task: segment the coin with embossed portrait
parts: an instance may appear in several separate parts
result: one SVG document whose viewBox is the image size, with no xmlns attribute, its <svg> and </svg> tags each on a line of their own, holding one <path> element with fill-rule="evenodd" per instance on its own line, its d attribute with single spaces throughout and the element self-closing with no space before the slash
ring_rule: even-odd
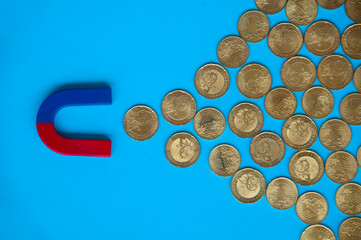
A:
<svg viewBox="0 0 361 240">
<path fill-rule="evenodd" d="M 285 86 L 292 91 L 301 92 L 299 91 L 304 91 L 308 89 L 312 86 L 316 79 L 316 69 L 313 63 L 307 58 L 299 56 L 295 56 L 287 60 L 283 65 L 281 72 L 281 78 Z"/>
<path fill-rule="evenodd" d="M 318 56 L 327 56 L 333 54 L 338 47 L 340 43 L 340 34 L 336 26 L 330 22 L 326 21 L 317 21 L 309 26 L 306 31 L 304 38 L 305 45 L 310 52 Z"/>
<path fill-rule="evenodd" d="M 356 59 L 361 59 L 361 24 L 354 24 L 346 29 L 343 34 L 341 40 L 341 45 L 345 53 L 350 57 Z M 357 0 L 359 1 L 359 6 L 361 6 L 361 0 Z M 361 15 L 361 10 L 360 13 Z"/>
<path fill-rule="evenodd" d="M 289 90 L 285 88 L 279 87 L 281 88 L 276 88 L 271 90 L 267 95 L 265 99 L 265 109 L 268 114 L 272 117 L 279 120 L 288 118 L 295 112 L 297 105 L 297 101 L 295 95 Z"/>
<path fill-rule="evenodd" d="M 244 138 L 248 138 L 253 137 L 260 132 L 263 126 L 263 115 L 260 109 L 255 105 L 251 103 L 244 102 L 235 106 L 231 111 L 228 117 L 228 121 L 231 131 L 238 136 Z"/>
<path fill-rule="evenodd" d="M 359 93 L 352 93 L 343 98 L 342 102 L 341 100 L 340 109 L 340 113 L 343 120 L 347 123 L 353 125 L 361 125 L 361 94 Z"/>
<path fill-rule="evenodd" d="M 243 67 L 239 72 L 237 76 L 237 86 L 239 90 L 242 94 L 248 98 L 255 99 L 261 98 L 268 93 L 271 87 L 272 83 L 272 78 L 270 73 L 267 68 L 259 64 L 253 63 L 254 64 L 249 64 Z"/>
<path fill-rule="evenodd" d="M 327 121 L 321 126 L 321 127 L 319 131 L 319 137 L 322 145 L 329 150 L 334 151 L 338 151 L 342 150 L 347 147 L 351 140 L 351 136 L 352 136 L 350 127 L 343 121 L 339 119 L 331 119 Z"/>
<path fill-rule="evenodd" d="M 334 107 L 334 100 L 333 96 L 331 92 L 325 88 L 316 86 L 317 87 L 313 87 L 305 92 L 302 98 L 302 107 L 304 111 L 309 117 L 318 119 L 323 118 L 324 118 L 329 115 L 332 111 Z"/>
<path fill-rule="evenodd" d="M 316 18 L 318 11 L 318 6 L 315 0 L 288 0 L 286 6 L 286 13 L 287 17 L 291 23 L 298 25 L 307 25 L 311 23 Z"/>
<path fill-rule="evenodd" d="M 220 111 L 214 108 L 208 107 L 209 108 L 204 108 L 199 111 L 196 115 L 193 122 L 194 128 L 196 133 L 201 137 L 208 140 L 212 140 L 217 138 L 224 132 L 226 123 L 224 117 Z"/>
<path fill-rule="evenodd" d="M 355 183 L 347 183 L 343 185 L 337 190 L 335 200 L 336 198 L 336 205 L 339 210 L 343 213 L 347 215 L 354 216 L 360 214 L 361 214 L 361 187 L 359 184 Z"/>
<path fill-rule="evenodd" d="M 328 213 L 328 204 L 325 198 L 320 194 L 316 192 L 307 192 L 302 195 L 301 195 L 296 204 L 296 212 L 301 221 L 311 225 L 320 223 L 321 222 L 325 219 Z"/>
<path fill-rule="evenodd" d="M 268 44 L 270 49 L 276 56 L 284 58 L 289 58 L 295 56 L 299 52 L 302 47 L 303 43 L 303 37 L 302 33 L 299 28 L 294 25 L 290 23 L 280 23 L 271 29 L 268 39 Z"/>
<path fill-rule="evenodd" d="M 217 48 L 217 56 L 220 62 L 225 66 L 231 68 L 235 68 L 239 67 L 245 63 L 248 58 L 249 53 L 249 49 L 247 44 L 242 38 L 235 36 L 229 36 L 223 39 L 222 39 Z"/>
<path fill-rule="evenodd" d="M 170 163 L 177 167 L 183 168 L 188 167 L 192 165 L 197 161 L 200 154 L 200 147 L 198 142 L 196 138 L 192 135 L 186 132 L 179 132 L 171 136 L 168 140 L 165 147 L 165 154 Z"/>
<path fill-rule="evenodd" d="M 272 167 L 280 163 L 284 156 L 285 152 L 285 146 L 281 138 L 276 134 L 272 132 L 262 132 L 254 137 L 251 142 L 249 150 L 251 157 L 254 161 L 254 162 L 263 167 Z"/>
<path fill-rule="evenodd" d="M 357 155 L 357 161 L 359 166 L 361 167 L 361 146 L 358 150 Z"/>
<path fill-rule="evenodd" d="M 320 181 L 320 180 L 324 174 L 324 163 L 322 159 L 316 152 L 309 150 L 302 150 L 295 153 L 290 160 L 289 165 L 289 172 L 292 179 L 297 183 L 304 186 L 308 186 L 313 185 Z"/>
<path fill-rule="evenodd" d="M 138 105 L 131 108 L 126 114 L 123 121 L 123 126 L 128 136 L 136 140 L 141 141 L 149 139 L 154 136 L 158 128 L 159 123 L 157 115 L 150 107 L 143 105 Z"/>
<path fill-rule="evenodd" d="M 345 6 L 345 10 L 348 17 L 353 21 L 357 23 L 361 23 L 361 0 L 346 0 Z"/>
<path fill-rule="evenodd" d="M 266 195 L 267 199 L 271 206 L 272 206 L 277 209 L 282 210 L 288 209 L 295 205 L 296 202 L 298 198 L 298 189 L 295 183 L 291 180 L 282 176 L 271 181 L 268 185 L 266 191 Z"/>
<path fill-rule="evenodd" d="M 233 175 L 234 174 L 239 170 L 241 163 L 241 157 L 237 149 L 232 146 L 228 144 L 223 144 L 216 146 L 211 152 L 209 156 L 209 164 L 212 171 L 216 174 L 220 176 L 224 176 L 224 177 Z"/>
<path fill-rule="evenodd" d="M 253 10 L 252 10 L 243 14 L 240 18 L 238 24 L 238 31 L 240 36 L 246 41 L 254 43 L 257 42 L 261 41 L 265 38 L 266 38 L 269 32 L 270 26 L 269 20 L 265 14 L 259 11 Z"/>
<path fill-rule="evenodd" d="M 336 240 L 334 233 L 333 234 L 332 230 L 325 226 L 323 225 L 317 224 L 308 227 L 305 229 L 300 238 L 300 240 L 319 240 L 323 239 L 324 240 Z"/>
<path fill-rule="evenodd" d="M 353 155 L 347 152 L 343 151 L 338 151 L 333 153 L 327 158 L 327 160 L 325 166 L 325 170 L 328 177 L 333 181 L 340 184 L 344 184 L 352 181 L 355 177 L 358 171 L 358 166 L 356 160 Z"/>
<path fill-rule="evenodd" d="M 258 9 L 263 12 L 267 14 L 274 14 L 279 12 L 285 7 L 287 0 L 255 0 L 255 3 Z"/>
<path fill-rule="evenodd" d="M 357 217 L 351 217 L 342 222 L 339 228 L 339 233 L 338 233 L 340 240 L 352 240 L 361 239 L 361 218 Z"/>
<path fill-rule="evenodd" d="M 233 177 L 231 181 L 231 190 L 234 197 L 238 200 L 243 203 L 254 203 L 260 200 L 264 196 L 266 189 L 266 182 L 262 174 L 258 171 L 254 169 L 250 168 L 245 168 L 238 171 Z"/>
<path fill-rule="evenodd" d="M 207 98 L 212 99 L 218 98 L 224 95 L 228 89 L 230 84 L 230 78 L 228 72 L 221 66 L 217 64 L 206 64 L 199 69 L 196 74 L 194 81 L 195 86 L 199 94 Z"/>
<path fill-rule="evenodd" d="M 361 64 L 355 71 L 354 73 L 353 80 L 354 85 L 357 90 L 357 91 L 361 93 Z"/>
<path fill-rule="evenodd" d="M 318 4 L 322 7 L 326 9 L 336 9 L 343 5 L 345 2 L 345 0 L 316 0 Z"/>
</svg>

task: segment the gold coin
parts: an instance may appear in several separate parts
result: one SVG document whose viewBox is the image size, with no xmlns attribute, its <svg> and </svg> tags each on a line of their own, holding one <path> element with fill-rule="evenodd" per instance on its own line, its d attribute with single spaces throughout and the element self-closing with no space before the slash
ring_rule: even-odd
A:
<svg viewBox="0 0 361 240">
<path fill-rule="evenodd" d="M 254 162 L 263 167 L 271 167 L 275 166 L 280 163 L 284 156 L 285 152 L 285 146 L 281 138 L 277 134 L 270 132 L 262 132 L 253 138 L 250 144 L 249 150 L 251 157 L 254 161 Z"/>
<path fill-rule="evenodd" d="M 324 58 L 320 63 L 317 69 L 317 75 L 320 82 L 323 86 L 331 90 L 339 90 L 347 86 L 351 82 L 353 74 L 353 69 L 351 63 L 344 57 L 340 55 L 332 55 Z"/>
<path fill-rule="evenodd" d="M 321 126 L 321 127 L 319 131 L 319 137 L 322 145 L 329 150 L 334 151 L 338 151 L 342 150 L 347 147 L 351 140 L 351 130 L 349 126 L 343 121 L 339 119 L 331 119 L 327 121 Z"/>
<path fill-rule="evenodd" d="M 268 93 L 271 87 L 272 83 L 272 78 L 270 73 L 267 68 L 259 64 L 253 63 L 255 64 L 249 64 L 243 67 L 239 72 L 237 76 L 237 86 L 239 90 L 242 94 L 248 98 L 257 99 L 262 97 Z"/>
<path fill-rule="evenodd" d="M 341 101 L 340 108 L 340 113 L 343 120 L 347 123 L 353 125 L 361 125 L 361 94 L 359 93 L 352 93 L 348 95 Z"/>
<path fill-rule="evenodd" d="M 286 120 L 282 128 L 282 136 L 285 143 L 290 147 L 296 150 L 302 150 L 311 147 L 317 138 L 317 127 L 312 119 L 304 115 L 295 115 Z"/>
<path fill-rule="evenodd" d="M 209 164 L 212 171 L 216 174 L 220 176 L 230 176 L 234 174 L 238 171 L 241 164 L 241 157 L 237 149 L 230 145 L 226 144 L 223 144 L 216 146 L 211 152 L 209 156 Z"/>
<path fill-rule="evenodd" d="M 289 163 L 289 172 L 292 179 L 297 183 L 304 186 L 308 186 L 313 185 L 320 181 L 320 180 L 324 174 L 324 163 L 322 159 L 316 152 L 309 150 L 302 150 L 293 155 Z"/>
<path fill-rule="evenodd" d="M 254 203 L 260 200 L 264 196 L 266 189 L 266 182 L 262 174 L 258 171 L 254 169 L 250 168 L 245 168 L 238 171 L 233 177 L 231 181 L 231 190 L 234 197 L 238 200 L 243 203 Z"/>
<path fill-rule="evenodd" d="M 281 72 L 281 78 L 285 86 L 292 91 L 301 92 L 299 91 L 304 91 L 308 89 L 312 86 L 316 79 L 316 69 L 314 65 L 308 58 L 296 56 L 287 60 L 283 65 Z"/>
<path fill-rule="evenodd" d="M 328 177 L 333 181 L 340 184 L 344 184 L 350 182 L 354 179 L 356 175 L 358 170 L 358 166 L 356 160 L 350 153 L 343 151 L 338 151 L 333 153 L 332 153 L 328 158 L 325 165 L 325 170 Z"/>
<path fill-rule="evenodd" d="M 200 147 L 198 142 L 196 138 L 192 135 L 186 132 L 179 132 L 171 136 L 168 140 L 165 147 L 165 152 L 166 156 L 170 163 L 177 167 L 185 168 L 191 166 L 197 161 L 200 154 Z"/>
<path fill-rule="evenodd" d="M 361 146 L 358 150 L 357 155 L 357 161 L 359 166 L 361 167 Z"/>
<path fill-rule="evenodd" d="M 271 206 L 272 206 L 277 209 L 282 210 L 288 209 L 295 205 L 296 202 L 298 198 L 298 190 L 296 184 L 288 178 L 280 177 L 271 181 L 268 186 L 266 190 L 266 195 L 267 199 Z"/>
<path fill-rule="evenodd" d="M 334 100 L 333 96 L 331 92 L 325 88 L 316 86 L 317 87 L 313 87 L 305 92 L 302 98 L 302 107 L 304 111 L 309 117 L 318 119 L 323 118 L 324 118 L 329 115 L 332 111 L 334 106 Z"/>
<path fill-rule="evenodd" d="M 360 44 L 361 40 L 361 24 L 354 24 L 346 29 L 343 34 L 341 40 L 341 45 L 345 53 L 350 57 L 356 59 L 361 59 L 361 48 Z M 359 1 L 359 5 L 361 6 L 361 1 Z"/>
<path fill-rule="evenodd" d="M 224 95 L 228 89 L 230 84 L 230 78 L 228 72 L 221 66 L 217 64 L 206 64 L 199 69 L 196 74 L 194 82 L 196 88 L 199 94 L 209 99 L 213 99 L 218 98 Z"/>
<path fill-rule="evenodd" d="M 306 228 L 302 234 L 300 240 L 318 240 L 322 239 L 329 240 L 336 240 L 334 233 L 327 227 L 323 225 L 315 224 L 317 225 L 313 225 Z"/>
<path fill-rule="evenodd" d="M 345 1 L 346 0 L 316 0 L 318 4 L 322 7 L 326 9 L 336 9 L 343 5 Z"/>
<path fill-rule="evenodd" d="M 336 26 L 331 23 L 327 21 L 317 21 L 309 26 L 306 31 L 304 38 L 305 44 L 308 50 L 312 53 L 318 56 L 325 56 L 333 54 L 338 47 L 340 43 L 340 34 Z"/>
<path fill-rule="evenodd" d="M 355 87 L 357 90 L 357 91 L 361 93 L 361 64 L 355 71 L 353 78 L 353 82 Z"/>
<path fill-rule="evenodd" d="M 279 120 L 289 118 L 295 112 L 297 105 L 297 101 L 295 95 L 289 90 L 285 88 L 279 87 L 281 88 L 275 88 L 270 91 L 267 95 L 265 99 L 265 109 L 268 114 L 272 117 Z"/>
<path fill-rule="evenodd" d="M 269 33 L 270 25 L 269 21 L 265 14 L 259 11 L 254 10 L 244 13 L 240 18 L 238 24 L 238 31 L 240 36 L 246 41 L 254 43 L 262 40 L 267 37 L 268 33 Z"/>
<path fill-rule="evenodd" d="M 303 37 L 302 33 L 299 28 L 294 25 L 290 23 L 281 23 L 272 28 L 269 34 L 268 40 L 268 44 L 270 49 L 276 56 L 284 58 L 289 58 L 295 56 L 300 50 L 303 44 Z"/>
<path fill-rule="evenodd" d="M 354 240 L 361 239 L 361 218 L 357 217 L 352 217 L 347 219 L 340 225 L 339 230 L 339 236 L 340 240 Z"/>
<path fill-rule="evenodd" d="M 357 23 L 361 23 L 361 0 L 346 0 L 345 6 L 345 10 L 348 17 L 353 21 Z"/>
<path fill-rule="evenodd" d="M 311 23 L 316 18 L 318 11 L 318 6 L 315 0 L 288 0 L 286 6 L 286 13 L 287 17 L 291 23 L 298 25 L 307 25 Z"/>
<path fill-rule="evenodd" d="M 274 14 L 279 12 L 285 7 L 286 3 L 287 0 L 255 0 L 255 3 L 258 9 L 263 12 L 267 14 Z"/>
<path fill-rule="evenodd" d="M 339 188 L 336 193 L 336 205 L 341 212 L 347 215 L 353 216 L 356 215 L 361 214 L 361 187 L 359 184 L 353 183 L 346 183 Z"/>
<path fill-rule="evenodd" d="M 231 68 L 235 68 L 239 67 L 245 63 L 248 58 L 249 54 L 249 50 L 247 44 L 244 40 L 239 37 L 235 36 L 229 36 L 225 38 L 219 43 L 217 50 L 217 56 L 220 62 L 225 66 Z"/>
<path fill-rule="evenodd" d="M 301 195 L 296 204 L 296 212 L 301 221 L 311 225 L 320 223 L 321 222 L 326 218 L 328 211 L 328 204 L 326 200 L 321 194 L 314 192 L 307 192 L 302 195 Z"/>
<path fill-rule="evenodd" d="M 207 108 L 204 108 L 199 111 L 196 115 L 193 122 L 196 133 L 201 137 L 208 140 L 212 140 L 218 138 L 224 132 L 226 123 L 225 124 L 225 119 L 221 112 L 214 108 L 209 108 L 211 107 Z"/>
<path fill-rule="evenodd" d="M 136 140 L 141 141 L 149 139 L 154 136 L 158 128 L 159 123 L 157 115 L 150 107 L 143 105 L 139 105 L 131 108 L 126 114 L 123 121 L 123 126 L 128 136 Z"/>
</svg>

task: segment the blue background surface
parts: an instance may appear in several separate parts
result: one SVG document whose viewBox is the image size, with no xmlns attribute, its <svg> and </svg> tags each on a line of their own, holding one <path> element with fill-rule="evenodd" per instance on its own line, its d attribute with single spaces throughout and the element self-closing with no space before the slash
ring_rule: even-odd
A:
<svg viewBox="0 0 361 240">
<path fill-rule="evenodd" d="M 216 50 L 219 40 L 228 35 L 237 35 L 237 21 L 245 11 L 256 8 L 253 0 L 201 1 L 188 0 L 176 1 L 64 0 L 60 1 L 42 0 L 0 0 L 0 99 L 1 105 L 0 136 L 0 239 L 8 240 L 121 239 L 258 239 L 297 240 L 307 225 L 298 219 L 294 207 L 283 212 L 270 206 L 265 197 L 255 204 L 247 205 L 239 203 L 232 195 L 229 187 L 231 179 L 217 176 L 209 169 L 208 156 L 212 148 L 221 143 L 230 143 L 240 151 L 242 159 L 241 168 L 252 167 L 262 171 L 268 184 L 274 177 L 288 176 L 288 161 L 296 151 L 286 147 L 285 159 L 277 166 L 267 169 L 256 165 L 250 157 L 248 150 L 251 139 L 241 139 L 234 135 L 228 127 L 220 138 L 210 141 L 198 138 L 201 148 L 199 161 L 185 170 L 172 166 L 164 156 L 164 147 L 168 138 L 177 131 L 188 131 L 195 134 L 192 123 L 179 127 L 173 126 L 162 118 L 160 107 L 163 98 L 170 90 L 183 89 L 190 92 L 197 101 L 198 109 L 208 106 L 217 107 L 226 117 L 234 105 L 247 100 L 258 105 L 264 113 L 265 123 L 262 131 L 271 131 L 281 134 L 283 121 L 272 119 L 264 110 L 264 99 L 248 100 L 236 89 L 236 75 L 240 69 L 227 69 L 231 77 L 231 87 L 223 97 L 213 100 L 206 99 L 198 94 L 193 84 L 194 75 L 199 67 L 208 62 L 217 62 Z M 66 108 L 56 116 L 56 127 L 66 137 L 85 137 L 89 134 L 109 137 L 112 141 L 112 158 L 73 157 L 58 155 L 46 148 L 37 135 L 35 124 L 38 107 L 48 95 L 61 88 L 108 86 L 113 89 L 113 105 Z M 121 123 L 127 110 L 137 104 L 147 104 L 155 110 L 159 118 L 159 130 L 152 139 L 142 142 L 135 141 L 127 136 Z M 347 217 L 336 208 L 334 197 L 339 186 L 324 175 L 320 182 L 310 187 L 298 186 L 300 194 L 309 191 L 318 191 L 328 199 L 330 213 L 323 222 L 337 234 L 340 223 Z M 256 62 L 267 66 L 273 78 L 272 88 L 281 86 L 280 69 L 285 60 L 275 56 L 269 51 L 266 39 L 259 43 L 248 43 L 250 54 L 247 63 Z M 341 33 L 353 22 L 346 16 L 343 6 L 336 10 L 326 10 L 320 7 L 317 20 L 325 19 L 334 23 Z M 335 99 L 335 108 L 328 118 L 315 121 L 318 128 L 328 119 L 340 116 L 338 107 L 343 97 L 356 90 L 351 82 L 343 91 L 332 91 Z M 352 126 L 353 140 L 346 150 L 355 155 L 360 144 L 360 127 Z M 268 15 L 272 27 L 287 20 L 284 10 L 276 15 Z M 321 155 L 325 161 L 330 154 L 318 141 L 310 148 Z M 316 66 L 322 58 L 314 56 L 304 46 L 299 54 L 310 58 Z M 295 113 L 303 113 L 300 102 L 303 93 L 295 93 L 299 104 Z M 361 64 L 360 60 L 350 60 L 354 68 Z M 354 181 L 360 183 L 361 174 L 360 170 Z M 344 55 L 340 45 L 336 52 Z M 307 25 L 300 29 L 305 32 Z M 320 85 L 317 79 L 314 85 Z"/>
</svg>

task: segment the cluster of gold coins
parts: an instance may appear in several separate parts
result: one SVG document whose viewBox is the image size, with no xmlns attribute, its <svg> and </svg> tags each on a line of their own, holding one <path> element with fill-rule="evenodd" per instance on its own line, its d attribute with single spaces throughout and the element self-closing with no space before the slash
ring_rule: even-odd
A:
<svg viewBox="0 0 361 240">
<path fill-rule="evenodd" d="M 233 176 L 231 183 L 231 192 L 241 203 L 255 203 L 265 195 L 270 205 L 278 209 L 288 209 L 296 204 L 296 213 L 303 222 L 312 225 L 303 232 L 301 239 L 335 239 L 333 232 L 325 226 L 318 224 L 326 218 L 328 211 L 328 202 L 319 192 L 307 192 L 299 197 L 297 185 L 309 186 L 315 184 L 321 179 L 325 172 L 331 180 L 342 185 L 337 191 L 335 199 L 338 210 L 352 217 L 361 213 L 361 185 L 351 182 L 356 176 L 361 160 L 361 147 L 357 155 L 357 161 L 352 154 L 342 150 L 351 142 L 351 130 L 348 124 L 361 126 L 361 93 L 354 93 L 345 96 L 340 105 L 341 119 L 330 119 L 324 122 L 319 131 L 312 118 L 319 119 L 327 117 L 334 108 L 334 98 L 330 90 L 341 90 L 353 80 L 356 89 L 361 92 L 361 66 L 354 72 L 351 64 L 345 56 L 333 54 L 340 44 L 345 54 L 354 59 L 361 59 L 361 0 L 255 0 L 258 10 L 248 11 L 241 16 L 238 23 L 239 36 L 230 36 L 223 39 L 218 45 L 217 56 L 222 65 L 229 68 L 241 67 L 248 60 L 249 52 L 247 42 L 259 42 L 267 37 L 270 50 L 278 57 L 287 58 L 281 70 L 281 79 L 285 86 L 271 89 L 272 76 L 266 67 L 256 63 L 244 65 L 237 75 L 237 87 L 244 96 L 251 99 L 258 99 L 265 96 L 265 110 L 271 117 L 281 120 L 286 119 L 282 129 L 282 138 L 273 132 L 261 132 L 264 120 L 262 112 L 255 104 L 243 102 L 235 106 L 229 113 L 228 123 L 232 132 L 242 138 L 253 138 L 249 148 L 250 154 L 255 163 L 263 167 L 273 167 L 281 162 L 285 154 L 285 144 L 298 152 L 289 160 L 289 172 L 292 179 L 281 177 L 272 180 L 268 185 L 260 172 L 251 168 L 240 169 L 241 157 L 237 149 L 228 144 L 220 144 L 212 150 L 209 156 L 209 164 L 212 171 L 219 176 Z M 164 118 L 173 125 L 184 125 L 193 120 L 194 129 L 200 138 L 210 140 L 218 138 L 225 130 L 226 120 L 220 111 L 211 107 L 203 108 L 197 112 L 196 101 L 187 91 L 175 90 L 166 95 L 161 105 L 161 110 Z M 209 99 L 219 98 L 225 94 L 230 84 L 230 78 L 226 69 L 219 64 L 206 64 L 196 72 L 194 83 L 199 94 Z M 178 132 L 169 138 L 165 147 L 165 154 L 170 163 L 178 167 L 189 167 L 197 161 L 200 153 L 200 147 L 196 138 L 188 132 Z M 158 119 L 156 114 L 150 107 L 138 105 L 128 111 L 124 119 L 124 128 L 128 135 L 137 140 L 145 140 L 151 138 L 158 129 Z M 344 5 L 350 19 L 358 23 L 348 27 L 341 36 L 336 26 L 327 21 L 319 21 L 312 23 L 316 17 L 319 5 L 327 9 L 334 9 Z M 344 220 L 339 229 L 340 240 L 361 239 L 361 218 L 354 217 Z M 325 164 L 316 152 L 308 150 L 318 137 L 324 147 L 334 152 L 328 158 Z M 274 14 L 285 8 L 290 23 L 279 23 L 270 30 L 270 22 L 265 14 Z M 304 43 L 309 51 L 315 55 L 324 57 L 317 67 L 306 57 L 296 56 Z M 298 102 L 293 92 L 304 92 L 302 99 L 302 107 L 306 115 L 294 114 Z M 296 25 L 309 25 L 304 36 Z M 322 85 L 312 87 L 317 77 Z"/>
</svg>

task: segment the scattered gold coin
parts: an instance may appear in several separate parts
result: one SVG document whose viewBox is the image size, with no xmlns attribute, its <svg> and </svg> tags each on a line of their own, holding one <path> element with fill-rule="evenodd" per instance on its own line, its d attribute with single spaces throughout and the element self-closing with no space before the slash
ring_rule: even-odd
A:
<svg viewBox="0 0 361 240">
<path fill-rule="evenodd" d="M 325 226 L 324 225 L 316 224 L 317 225 L 313 225 L 306 228 L 302 234 L 300 240 L 318 240 L 322 239 L 329 240 L 336 240 L 334 233 L 333 234 L 332 230 Z"/>
<path fill-rule="evenodd" d="M 249 103 L 244 102 L 237 105 L 232 109 L 228 117 L 228 121 L 231 131 L 238 136 L 244 138 L 248 138 L 253 137 L 258 134 L 261 130 L 263 126 L 263 115 L 260 109 L 256 105 Z"/>
<path fill-rule="evenodd" d="M 353 21 L 357 23 L 361 23 L 361 1 L 359 0 L 346 0 L 345 6 L 345 10 L 348 17 Z"/>
<path fill-rule="evenodd" d="M 198 142 L 196 138 L 192 135 L 186 132 L 179 132 L 171 136 L 168 140 L 165 147 L 165 152 L 166 156 L 170 163 L 177 167 L 183 168 L 188 167 L 192 165 L 197 161 L 200 154 L 200 147 Z"/>
<path fill-rule="evenodd" d="M 254 10 L 244 13 L 240 18 L 238 24 L 238 31 L 240 36 L 246 41 L 254 43 L 257 42 L 261 41 L 266 38 L 269 32 L 270 26 L 269 20 L 268 19 L 265 14 L 259 11 Z"/>
<path fill-rule="evenodd" d="M 287 0 L 255 0 L 255 3 L 258 9 L 263 12 L 267 14 L 274 14 L 279 12 L 285 7 L 286 3 Z"/>
<path fill-rule="evenodd" d="M 295 112 L 297 105 L 297 101 L 295 95 L 289 90 L 285 88 L 279 87 L 281 88 L 275 88 L 270 91 L 267 95 L 265 99 L 265 109 L 268 114 L 272 117 L 279 120 L 289 118 Z"/>
<path fill-rule="evenodd" d="M 307 192 L 302 195 L 301 195 L 296 204 L 296 212 L 301 221 L 311 225 L 313 224 L 317 224 L 321 222 L 326 218 L 328 211 L 328 204 L 326 200 L 321 194 L 314 192 Z"/>
<path fill-rule="evenodd" d="M 272 83 L 272 78 L 270 73 L 267 68 L 259 64 L 253 63 L 255 64 L 249 64 L 243 67 L 239 72 L 237 76 L 237 86 L 239 90 L 242 94 L 248 98 L 255 99 L 261 98 L 268 93 L 271 87 Z"/>
<path fill-rule="evenodd" d="M 318 119 L 323 118 L 324 118 L 329 115 L 332 111 L 334 106 L 334 100 L 333 96 L 331 92 L 325 88 L 316 86 L 317 87 L 313 87 L 305 92 L 302 98 L 302 107 L 304 111 L 309 117 Z"/>
<path fill-rule="evenodd" d="M 268 186 L 266 190 L 266 195 L 267 199 L 271 206 L 272 206 L 277 209 L 282 210 L 288 209 L 295 205 L 296 202 L 298 198 L 298 190 L 296 184 L 291 180 L 287 178 L 281 177 L 280 177 L 271 181 Z"/>
<path fill-rule="evenodd" d="M 361 167 L 361 146 L 358 150 L 357 155 L 357 161 L 359 166 Z"/>
<path fill-rule="evenodd" d="M 196 115 L 193 122 L 196 133 L 201 137 L 208 140 L 212 140 L 217 138 L 222 134 L 225 129 L 226 122 L 224 117 L 220 111 L 214 108 L 204 108 L 199 111 Z"/>
<path fill-rule="evenodd" d="M 338 151 L 342 150 L 347 147 L 351 140 L 351 136 L 352 136 L 350 127 L 343 121 L 339 119 L 331 119 L 327 121 L 321 126 L 319 133 L 319 137 L 322 145 L 329 150 L 334 151 Z"/>
<path fill-rule="evenodd" d="M 348 95 L 341 101 L 340 108 L 340 113 L 343 120 L 347 123 L 353 125 L 361 125 L 361 93 L 352 93 Z"/>
<path fill-rule="evenodd" d="M 295 56 L 287 60 L 283 65 L 281 72 L 281 77 L 282 81 L 286 87 L 292 91 L 301 92 L 299 91 L 304 91 L 310 88 L 314 83 L 316 79 L 316 69 L 313 63 L 307 58 L 299 56 Z"/>
<path fill-rule="evenodd" d="M 270 132 L 262 132 L 253 138 L 250 145 L 249 151 L 252 159 L 259 165 L 265 167 L 271 167 L 276 165 L 280 163 L 284 156 L 285 152 L 285 146 L 281 138 L 277 134 Z"/>
<path fill-rule="evenodd" d="M 231 68 L 235 68 L 239 67 L 245 63 L 248 58 L 249 54 L 249 50 L 247 44 L 244 40 L 239 37 L 235 36 L 229 36 L 225 38 L 219 43 L 217 50 L 217 55 L 220 62 L 225 66 Z"/>
<path fill-rule="evenodd" d="M 241 157 L 237 149 L 232 146 L 228 144 L 223 144 L 216 146 L 211 152 L 209 156 L 209 164 L 212 171 L 216 174 L 220 176 L 230 176 L 234 174 L 239 170 L 241 163 Z"/>
<path fill-rule="evenodd" d="M 157 115 L 150 107 L 143 105 L 139 105 L 131 108 L 126 114 L 123 121 L 123 126 L 128 136 L 136 140 L 141 141 L 149 139 L 154 136 L 158 128 L 159 123 Z"/>
<path fill-rule="evenodd" d="M 356 215 L 361 214 L 361 187 L 359 184 L 353 183 L 346 183 L 339 188 L 336 193 L 336 205 L 341 212 L 347 215 L 353 216 Z"/>
<path fill-rule="evenodd" d="M 307 25 L 311 23 L 316 18 L 318 11 L 318 6 L 315 0 L 288 0 L 286 6 L 286 13 L 287 17 L 291 23 L 298 25 Z"/>
<path fill-rule="evenodd" d="M 254 169 L 250 168 L 245 168 L 238 171 L 233 177 L 231 181 L 231 190 L 234 197 L 238 200 L 243 203 L 254 203 L 260 200 L 264 196 L 266 189 L 266 182 L 262 174 L 258 171 Z"/>
<path fill-rule="evenodd" d="M 294 154 L 291 159 L 289 163 L 289 172 L 292 179 L 297 183 L 304 186 L 308 186 L 313 185 L 320 181 L 320 180 L 324 174 L 324 163 L 322 159 L 318 154 L 313 151 L 309 150 L 303 150 Z"/>
<path fill-rule="evenodd" d="M 356 159 L 350 153 L 343 151 L 339 151 L 332 153 L 328 158 L 325 165 L 325 170 L 328 177 L 333 181 L 340 184 L 344 184 L 352 181 L 355 177 L 358 171 L 358 167 Z"/>
<path fill-rule="evenodd" d="M 341 45 L 345 53 L 350 57 L 356 59 L 361 59 L 361 48 L 360 44 L 361 34 L 361 24 L 354 24 L 346 29 L 343 34 L 341 40 Z M 361 6 L 361 1 L 359 1 L 359 5 Z M 361 11 L 360 9 L 360 13 L 361 15 Z"/>
<path fill-rule="evenodd" d="M 352 217 L 347 219 L 340 225 L 339 230 L 339 236 L 340 240 L 352 240 L 361 239 L 361 218 L 357 217 Z"/>
<path fill-rule="evenodd" d="M 357 91 L 361 93 L 361 64 L 355 71 L 354 73 L 353 80 L 354 85 L 357 90 Z"/>
<path fill-rule="evenodd" d="M 199 94 L 207 98 L 212 99 L 218 98 L 224 95 L 228 89 L 230 84 L 230 78 L 228 72 L 221 66 L 217 64 L 206 64 L 199 69 L 196 74 L 194 82 L 196 88 Z"/>
<path fill-rule="evenodd" d="M 316 0 L 319 5 L 324 8 L 332 10 L 330 9 L 336 9 L 343 5 L 345 1 L 346 0 Z"/>
</svg>

